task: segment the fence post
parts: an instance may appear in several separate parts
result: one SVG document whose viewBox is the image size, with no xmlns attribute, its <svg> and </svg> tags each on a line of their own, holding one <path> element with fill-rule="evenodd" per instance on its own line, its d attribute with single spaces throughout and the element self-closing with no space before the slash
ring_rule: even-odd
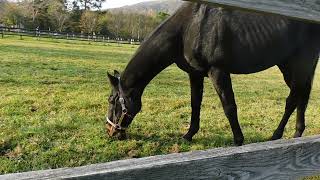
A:
<svg viewBox="0 0 320 180">
<path fill-rule="evenodd" d="M 120 46 L 120 38 L 117 38 L 117 45 Z"/>
<path fill-rule="evenodd" d="M 39 31 L 37 28 L 36 33 L 37 40 L 40 40 L 40 29 Z"/>
<path fill-rule="evenodd" d="M 20 40 L 22 40 L 22 36 L 21 29 L 18 29 L 18 34 L 20 38 Z"/>
<path fill-rule="evenodd" d="M 4 29 L 2 27 L 1 36 L 3 40 L 4 37 Z"/>
</svg>

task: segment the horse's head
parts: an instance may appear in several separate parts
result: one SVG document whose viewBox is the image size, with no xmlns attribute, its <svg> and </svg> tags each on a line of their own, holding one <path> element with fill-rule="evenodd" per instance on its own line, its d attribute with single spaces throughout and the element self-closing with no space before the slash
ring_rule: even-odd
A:
<svg viewBox="0 0 320 180">
<path fill-rule="evenodd" d="M 135 93 L 134 89 L 123 90 L 121 83 L 120 74 L 118 71 L 114 71 L 114 76 L 108 73 L 108 77 L 111 84 L 112 88 L 111 94 L 108 100 L 109 104 L 109 107 L 106 119 L 106 126 L 108 133 L 111 137 L 116 137 L 120 140 L 126 139 L 126 130 L 131 123 L 136 114 L 140 111 L 141 107 L 141 99 Z"/>
</svg>

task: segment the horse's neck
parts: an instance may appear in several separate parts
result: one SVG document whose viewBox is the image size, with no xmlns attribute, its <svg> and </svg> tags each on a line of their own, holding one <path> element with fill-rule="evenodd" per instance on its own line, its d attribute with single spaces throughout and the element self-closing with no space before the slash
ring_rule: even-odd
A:
<svg viewBox="0 0 320 180">
<path fill-rule="evenodd" d="M 123 72 L 121 77 L 123 85 L 125 89 L 136 89 L 142 95 L 144 89 L 151 80 L 158 74 L 163 70 L 170 65 L 174 63 L 174 59 L 179 51 L 179 29 L 170 19 L 158 27 L 145 42 L 143 42 Z"/>
</svg>

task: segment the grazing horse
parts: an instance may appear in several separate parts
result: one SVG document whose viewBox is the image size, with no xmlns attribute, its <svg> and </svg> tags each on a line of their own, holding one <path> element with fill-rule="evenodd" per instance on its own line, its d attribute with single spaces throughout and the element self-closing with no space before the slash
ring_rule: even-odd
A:
<svg viewBox="0 0 320 180">
<path fill-rule="evenodd" d="M 126 129 L 130 124 L 135 116 L 141 109 L 141 97 L 145 88 L 154 77 L 167 67 L 174 63 L 181 69 L 189 74 L 191 89 L 191 101 L 192 111 L 190 128 L 184 136 L 185 139 L 191 141 L 193 136 L 199 131 L 200 111 L 203 93 L 203 85 L 204 77 L 208 77 L 211 81 L 220 98 L 226 116 L 229 121 L 234 137 L 235 145 L 243 145 L 244 137 L 238 121 L 237 110 L 230 74 L 248 74 L 262 71 L 274 66 L 278 66 L 282 73 L 285 81 L 290 89 L 290 93 L 287 99 L 284 115 L 278 127 L 272 136 L 273 140 L 281 138 L 289 118 L 297 108 L 296 132 L 293 137 L 301 137 L 305 127 L 305 113 L 308 102 L 320 48 L 320 25 L 288 19 L 284 17 L 275 15 L 266 15 L 238 10 L 225 9 L 203 4 L 186 2 L 169 18 L 163 23 L 143 42 L 126 67 L 122 74 L 116 71 L 114 75 L 108 74 L 112 89 L 109 99 L 109 110 L 106 118 L 108 134 L 123 139 L 126 135 Z"/>
</svg>

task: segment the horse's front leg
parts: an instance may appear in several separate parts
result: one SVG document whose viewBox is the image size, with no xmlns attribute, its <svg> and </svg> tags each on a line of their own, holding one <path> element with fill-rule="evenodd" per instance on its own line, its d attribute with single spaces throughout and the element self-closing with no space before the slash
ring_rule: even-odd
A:
<svg viewBox="0 0 320 180">
<path fill-rule="evenodd" d="M 191 90 L 191 101 L 192 113 L 190 127 L 188 132 L 187 133 L 183 138 L 189 141 L 192 141 L 192 137 L 198 132 L 200 125 L 199 126 L 200 120 L 200 113 L 201 105 L 203 94 L 203 85 L 204 77 L 200 75 L 193 74 L 189 74 Z"/>
<path fill-rule="evenodd" d="M 237 112 L 237 108 L 236 104 L 232 87 L 231 79 L 230 75 L 231 74 L 217 68 L 211 68 L 208 74 L 220 98 L 225 114 L 229 121 L 234 136 L 234 140 L 235 144 L 239 146 L 243 144 L 244 138 L 238 120 Z"/>
</svg>

